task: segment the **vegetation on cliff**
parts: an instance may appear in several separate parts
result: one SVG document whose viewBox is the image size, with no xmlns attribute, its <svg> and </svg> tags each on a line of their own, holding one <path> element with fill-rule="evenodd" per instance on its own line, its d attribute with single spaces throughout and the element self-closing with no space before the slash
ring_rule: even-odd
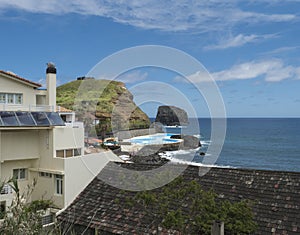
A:
<svg viewBox="0 0 300 235">
<path fill-rule="evenodd" d="M 123 82 L 104 80 L 86 79 L 84 80 L 76 80 L 57 87 L 57 104 L 64 107 L 75 111 L 80 120 L 82 120 L 87 123 L 93 121 L 92 119 L 97 119 L 101 122 L 96 128 L 98 133 L 104 130 L 108 132 L 112 130 L 137 129 L 142 128 L 148 128 L 150 124 L 149 117 L 134 103 L 132 94 L 128 91 Z"/>
</svg>

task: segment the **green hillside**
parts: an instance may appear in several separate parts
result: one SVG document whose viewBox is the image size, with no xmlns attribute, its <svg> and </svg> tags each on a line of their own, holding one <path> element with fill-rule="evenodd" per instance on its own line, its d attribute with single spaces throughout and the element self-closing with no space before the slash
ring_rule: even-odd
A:
<svg viewBox="0 0 300 235">
<path fill-rule="evenodd" d="M 66 108 L 74 110 L 81 121 L 90 122 L 95 118 L 100 120 L 100 124 L 96 129 L 99 131 L 104 128 L 108 131 L 114 130 L 136 129 L 143 128 L 148 128 L 150 124 L 149 118 L 147 116 L 140 108 L 135 105 L 132 94 L 125 87 L 124 83 L 116 81 L 88 79 L 84 80 L 76 80 L 57 87 L 57 104 Z"/>
</svg>

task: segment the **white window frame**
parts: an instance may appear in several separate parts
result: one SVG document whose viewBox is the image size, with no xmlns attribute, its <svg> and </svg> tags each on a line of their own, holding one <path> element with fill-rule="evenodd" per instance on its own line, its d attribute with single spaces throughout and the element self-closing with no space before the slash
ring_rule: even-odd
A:
<svg viewBox="0 0 300 235">
<path fill-rule="evenodd" d="M 63 195 L 63 175 L 61 175 L 55 174 L 54 181 L 55 179 L 55 194 L 58 195 Z"/>
<path fill-rule="evenodd" d="M 18 169 L 13 169 L 13 177 L 14 177 L 18 180 L 27 180 L 27 169 L 25 168 L 16 168 Z"/>
<path fill-rule="evenodd" d="M 6 102 L 6 94 L 4 93 L 0 93 L 0 102 L 1 104 L 5 104 Z"/>
<path fill-rule="evenodd" d="M 23 102 L 23 94 L 14 94 L 15 100 L 15 104 L 22 104 Z"/>
<path fill-rule="evenodd" d="M 39 176 L 42 177 L 48 178 L 52 178 L 52 173 L 44 172 L 39 172 Z"/>
<path fill-rule="evenodd" d="M 9 93 L 5 96 L 7 96 L 6 99 L 6 103 L 9 104 L 14 104 L 15 103 L 14 100 L 14 94 L 10 93 Z"/>
<path fill-rule="evenodd" d="M 76 148 L 72 149 L 62 149 L 56 150 L 56 157 L 59 158 L 65 158 L 76 157 L 81 156 L 82 152 L 82 150 L 83 149 L 79 148 L 74 149 Z M 59 155 L 62 154 L 63 152 L 63 156 L 59 157 Z M 59 154 L 57 153 L 61 153 Z M 72 154 L 69 154 L 70 153 Z"/>
<path fill-rule="evenodd" d="M 0 104 L 19 104 L 17 105 L 23 104 L 23 94 L 21 93 L 0 93 Z"/>
</svg>

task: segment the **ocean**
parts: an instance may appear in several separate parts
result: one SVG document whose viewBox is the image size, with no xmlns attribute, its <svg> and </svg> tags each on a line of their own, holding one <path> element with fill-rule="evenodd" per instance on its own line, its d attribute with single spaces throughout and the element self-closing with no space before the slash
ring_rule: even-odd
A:
<svg viewBox="0 0 300 235">
<path fill-rule="evenodd" d="M 226 138 L 221 152 L 214 165 L 218 166 L 227 167 L 255 169 L 290 171 L 300 172 L 300 118 L 228 118 L 227 123 Z M 211 133 L 211 118 L 200 118 L 198 119 L 190 119 L 190 125 L 184 130 L 184 134 L 199 135 L 199 132 L 194 130 L 199 130 L 196 125 L 200 124 L 200 140 L 202 146 L 193 159 L 192 162 L 202 163 L 204 158 L 198 152 L 205 152 L 210 144 L 213 144 L 210 137 Z M 184 161 L 184 154 L 178 154 L 174 153 L 172 156 L 173 160 L 179 159 Z M 209 155 L 205 157 L 209 158 Z"/>
</svg>

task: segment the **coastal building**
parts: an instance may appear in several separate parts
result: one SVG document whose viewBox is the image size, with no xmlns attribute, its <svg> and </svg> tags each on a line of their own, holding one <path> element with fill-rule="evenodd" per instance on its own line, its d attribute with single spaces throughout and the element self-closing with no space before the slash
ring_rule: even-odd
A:
<svg viewBox="0 0 300 235">
<path fill-rule="evenodd" d="M 119 161 L 111 152 L 96 153 L 85 155 L 84 148 L 84 128 L 83 123 L 75 122 L 75 114 L 70 110 L 56 106 L 56 69 L 53 64 L 48 63 L 46 74 L 47 89 L 41 89 L 41 85 L 23 78 L 11 72 L 0 71 L 0 178 L 1 182 L 5 182 L 13 177 L 17 178 L 21 193 L 35 180 L 36 184 L 30 198 L 31 201 L 35 200 L 46 199 L 52 200 L 57 209 L 63 208 L 70 204 L 74 199 L 110 160 Z M 0 194 L 0 199 L 1 211 L 6 210 L 9 206 L 14 197 L 13 191 L 10 186 L 6 184 Z"/>
<path fill-rule="evenodd" d="M 200 185 L 202 189 L 207 190 L 213 189 L 219 200 L 228 200 L 231 202 L 239 202 L 245 200 L 250 200 L 254 217 L 254 221 L 257 225 L 257 231 L 253 234 L 286 234 L 293 235 L 300 234 L 300 173 L 294 172 L 275 171 L 240 169 L 220 168 L 212 168 L 192 166 L 188 166 L 182 175 L 183 181 L 188 182 L 194 181 Z M 95 177 L 93 180 L 73 202 L 63 211 L 59 214 L 57 218 L 64 231 L 68 231 L 72 234 L 82 234 L 83 230 L 86 234 L 157 234 L 157 230 L 162 224 L 162 220 L 159 216 L 159 208 L 150 207 L 146 208 L 138 202 L 141 197 L 137 197 L 138 192 L 126 191 L 109 185 L 99 179 L 106 175 L 114 175 L 116 178 L 120 173 L 117 167 L 113 167 L 115 163 L 109 163 L 100 173 L 99 177 Z M 121 166 L 132 170 L 148 171 L 158 166 L 151 164 L 138 164 L 122 163 Z M 188 208 L 189 205 L 193 203 L 194 195 L 188 195 L 185 200 L 173 201 L 174 210 Z M 154 189 L 154 193 L 164 192 L 166 186 Z M 174 231 L 161 231 L 161 234 L 181 234 Z M 176 170 L 179 165 L 174 164 L 172 167 Z M 226 231 L 226 222 L 224 225 Z"/>
</svg>

